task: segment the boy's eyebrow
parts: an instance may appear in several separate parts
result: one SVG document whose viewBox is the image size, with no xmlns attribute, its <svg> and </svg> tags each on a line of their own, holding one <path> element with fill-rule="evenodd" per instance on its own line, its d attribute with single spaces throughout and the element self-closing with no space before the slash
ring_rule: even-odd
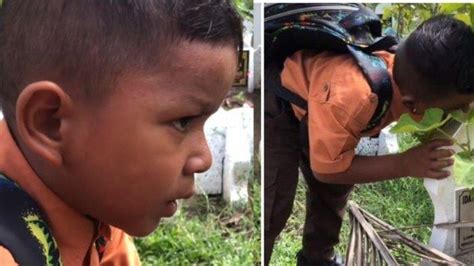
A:
<svg viewBox="0 0 474 266">
<path fill-rule="evenodd" d="M 200 113 L 213 113 L 219 108 L 220 104 L 220 102 L 216 107 L 216 103 L 206 99 L 191 94 L 190 96 L 189 94 L 184 96 L 179 101 L 184 103 L 182 104 L 187 104 L 195 107 L 198 108 Z"/>
</svg>

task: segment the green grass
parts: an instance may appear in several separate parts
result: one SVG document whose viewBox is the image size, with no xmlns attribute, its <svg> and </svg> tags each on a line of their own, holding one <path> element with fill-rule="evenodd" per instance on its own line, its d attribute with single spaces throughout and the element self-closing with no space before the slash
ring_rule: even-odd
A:
<svg viewBox="0 0 474 266">
<path fill-rule="evenodd" d="M 135 240 L 143 265 L 253 265 L 260 261 L 260 182 L 252 182 L 250 189 L 251 197 L 249 204 L 239 209 L 230 207 L 220 198 L 208 198 L 204 196 L 195 196 L 193 202 L 185 205 L 175 217 L 161 224 L 153 234 L 145 238 Z"/>
<path fill-rule="evenodd" d="M 356 186 L 351 196 L 351 200 L 355 201 L 360 206 L 386 222 L 410 235 L 424 243 L 428 243 L 431 232 L 431 227 L 427 226 L 416 226 L 420 225 L 432 224 L 434 215 L 433 208 L 430 198 L 423 185 L 423 180 L 416 178 L 403 178 L 403 179 L 360 185 Z M 277 241 L 272 257 L 271 265 L 295 265 L 296 261 L 296 252 L 301 249 L 301 245 L 305 212 L 305 197 L 306 185 L 304 179 L 300 177 L 292 213 L 284 230 Z M 346 214 L 345 219 L 340 237 L 340 243 L 336 248 L 337 252 L 344 257 L 348 243 L 350 226 L 348 220 L 348 215 Z M 402 152 L 420 143 L 410 135 L 404 134 L 399 137 L 400 148 Z M 398 256 L 403 258 L 403 254 L 394 254 Z M 415 226 L 417 228 L 412 228 L 402 229 L 404 228 Z"/>
<path fill-rule="evenodd" d="M 356 186 L 350 198 L 362 207 L 381 219 L 398 228 L 410 227 L 416 225 L 431 224 L 433 221 L 433 208 L 429 197 L 424 187 L 421 179 L 407 178 L 403 179 Z M 272 257 L 272 265 L 295 265 L 296 261 L 295 254 L 301 247 L 304 217 L 305 217 L 305 194 L 306 184 L 301 177 L 298 186 L 292 214 L 288 221 L 284 230 L 277 241 Z M 431 232 L 431 228 L 426 226 L 403 230 L 404 232 L 425 243 L 428 243 Z M 350 227 L 346 215 L 341 234 L 340 243 L 336 248 L 338 253 L 344 256 L 347 246 Z"/>
</svg>

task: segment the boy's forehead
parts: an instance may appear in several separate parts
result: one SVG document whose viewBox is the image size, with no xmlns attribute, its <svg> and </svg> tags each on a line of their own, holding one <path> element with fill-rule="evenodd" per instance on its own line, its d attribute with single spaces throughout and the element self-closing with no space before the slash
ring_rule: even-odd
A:
<svg viewBox="0 0 474 266">
<path fill-rule="evenodd" d="M 206 98 L 204 95 L 206 94 L 197 92 L 189 91 L 191 92 L 182 92 L 181 97 L 179 97 L 179 101 L 184 105 L 192 107 L 201 109 L 201 111 L 206 113 L 213 112 L 218 108 L 222 100 L 217 94 L 208 94 Z"/>
<path fill-rule="evenodd" d="M 153 71 L 145 73 L 134 73 L 122 77 L 120 84 L 121 90 L 131 94 L 132 97 L 139 97 L 146 101 L 155 102 L 167 101 L 174 102 L 178 102 L 192 106 L 198 106 L 208 111 L 212 111 L 218 107 L 230 88 L 234 79 L 237 65 L 234 51 L 229 47 L 214 49 L 211 45 L 205 44 L 199 44 L 182 47 L 179 47 L 166 55 L 167 60 L 163 60 L 159 67 Z"/>
<path fill-rule="evenodd" d="M 237 49 L 229 45 L 220 44 L 222 45 L 211 44 L 198 41 L 184 41 L 170 48 L 159 61 L 161 66 L 165 71 L 167 67 L 169 70 L 178 69 L 189 69 L 198 72 L 205 70 L 218 70 L 224 66 L 237 67 Z"/>
<path fill-rule="evenodd" d="M 236 50 L 229 46 L 216 46 L 200 42 L 185 42 L 172 49 L 166 56 L 168 60 L 165 60 L 156 74 L 157 78 L 164 83 L 176 89 L 181 89 L 183 93 L 192 97 L 199 97 L 200 92 L 212 91 L 213 94 L 219 93 L 218 89 L 225 90 L 229 89 L 235 77 L 237 66 Z"/>
</svg>

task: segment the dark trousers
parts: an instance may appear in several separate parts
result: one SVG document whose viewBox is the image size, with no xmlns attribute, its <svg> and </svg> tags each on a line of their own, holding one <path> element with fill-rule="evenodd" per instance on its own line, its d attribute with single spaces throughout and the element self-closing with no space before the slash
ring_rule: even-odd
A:
<svg viewBox="0 0 474 266">
<path fill-rule="evenodd" d="M 275 240 L 284 227 L 291 213 L 298 180 L 298 166 L 301 170 L 308 185 L 306 196 L 306 216 L 303 237 L 303 247 L 300 254 L 309 265 L 322 265 L 334 255 L 333 247 L 337 244 L 347 201 L 353 186 L 322 183 L 315 178 L 310 167 L 307 143 L 300 134 L 300 123 L 294 115 L 289 105 L 276 98 L 273 93 L 265 90 L 265 119 L 264 168 L 265 172 L 264 181 L 264 229 L 264 254 L 265 266 L 269 263 Z"/>
</svg>

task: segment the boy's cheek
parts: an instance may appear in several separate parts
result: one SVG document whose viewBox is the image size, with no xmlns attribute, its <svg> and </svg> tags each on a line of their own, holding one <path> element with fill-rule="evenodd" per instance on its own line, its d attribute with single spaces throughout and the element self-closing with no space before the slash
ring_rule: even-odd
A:
<svg viewBox="0 0 474 266">
<path fill-rule="evenodd" d="M 73 207 L 104 222 L 125 230 L 129 233 L 135 235 L 143 235 L 152 232 L 159 223 L 165 203 L 194 185 L 193 180 L 182 178 L 182 172 L 186 156 L 185 150 L 181 148 L 160 129 L 150 131 L 128 130 L 126 134 L 117 134 L 113 137 L 109 134 L 91 135 L 91 139 L 76 141 L 68 148 L 67 161 L 69 165 L 67 176 L 69 181 L 64 184 L 63 193 Z"/>
</svg>

